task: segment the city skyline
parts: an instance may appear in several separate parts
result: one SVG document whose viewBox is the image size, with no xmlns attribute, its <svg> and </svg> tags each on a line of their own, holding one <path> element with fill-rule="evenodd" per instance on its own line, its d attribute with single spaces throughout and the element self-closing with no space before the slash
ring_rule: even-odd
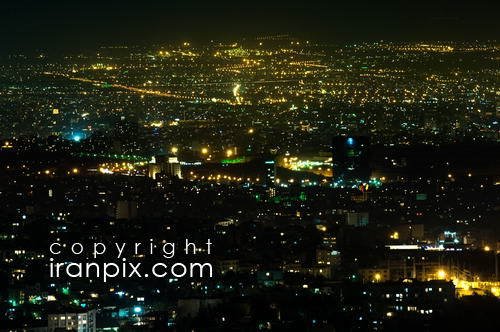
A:
<svg viewBox="0 0 500 332">
<path fill-rule="evenodd" d="M 332 1 L 216 1 L 3 1 L 0 21 L 0 331 L 62 332 L 307 331 L 315 332 L 497 331 L 500 321 L 500 150 L 499 55 L 497 5 L 483 1 L 357 1 L 339 4 Z"/>
</svg>

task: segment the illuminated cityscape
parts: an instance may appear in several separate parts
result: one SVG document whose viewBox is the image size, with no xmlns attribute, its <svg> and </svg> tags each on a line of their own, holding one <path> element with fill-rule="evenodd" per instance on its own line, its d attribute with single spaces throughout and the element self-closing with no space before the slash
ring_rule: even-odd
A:
<svg viewBox="0 0 500 332">
<path fill-rule="evenodd" d="M 311 28 L 305 33 L 274 33 L 275 9 L 264 6 L 274 19 L 262 19 L 263 28 L 250 34 L 236 28 L 231 37 L 207 26 L 210 38 L 188 38 L 186 31 L 201 31 L 202 13 L 190 7 L 157 7 L 194 15 L 192 27 L 177 31 L 174 38 L 143 40 L 115 35 L 124 25 L 103 5 L 113 27 L 112 42 L 103 42 L 78 15 L 54 4 L 50 9 L 68 17 L 53 25 L 96 37 L 99 45 L 85 44 L 81 47 L 55 47 L 52 39 L 19 29 L 12 39 L 1 37 L 6 46 L 0 57 L 0 331 L 493 331 L 500 327 L 500 284 L 498 258 L 500 250 L 500 164 L 499 43 L 488 34 L 470 28 L 476 38 L 430 38 L 441 30 L 414 38 L 387 34 L 385 38 L 334 40 Z M 93 247 L 95 262 L 117 261 L 123 270 L 107 280 L 88 272 Z M 158 261 L 164 263 L 164 274 L 155 278 L 135 268 L 125 274 L 125 266 L 156 266 Z M 108 251 L 95 255 L 98 244 L 117 244 L 119 259 Z M 84 276 L 72 277 L 70 264 L 87 264 Z M 291 5 L 290 13 L 313 25 L 314 20 Z M 169 255 L 165 248 L 185 247 L 185 255 Z M 331 23 L 313 10 L 321 28 Z M 124 3 L 123 15 L 135 16 L 135 10 Z M 54 26 L 40 24 L 41 31 L 54 34 Z M 414 27 L 399 22 L 403 35 Z M 146 23 L 140 19 L 131 26 L 140 30 Z M 89 16 L 101 28 L 99 14 Z M 36 14 L 23 14 L 37 22 Z M 259 25 L 251 19 L 250 29 Z"/>
</svg>

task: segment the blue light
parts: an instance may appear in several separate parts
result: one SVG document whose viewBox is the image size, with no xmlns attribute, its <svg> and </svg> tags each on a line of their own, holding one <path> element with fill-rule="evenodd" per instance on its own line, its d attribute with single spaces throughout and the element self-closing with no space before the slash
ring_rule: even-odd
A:
<svg viewBox="0 0 500 332">
<path fill-rule="evenodd" d="M 354 145 L 354 139 L 352 137 L 348 137 L 347 140 L 347 144 L 351 146 Z"/>
<path fill-rule="evenodd" d="M 138 306 L 135 306 L 133 309 L 134 313 L 138 314 L 142 312 L 142 308 Z"/>
<path fill-rule="evenodd" d="M 82 138 L 82 136 L 77 134 L 75 134 L 72 136 L 72 140 L 76 142 L 79 142 Z"/>
</svg>

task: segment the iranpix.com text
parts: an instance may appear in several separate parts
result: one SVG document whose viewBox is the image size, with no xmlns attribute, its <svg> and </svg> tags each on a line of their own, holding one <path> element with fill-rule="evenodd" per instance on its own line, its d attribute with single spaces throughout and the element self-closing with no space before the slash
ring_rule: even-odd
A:
<svg viewBox="0 0 500 332">
<path fill-rule="evenodd" d="M 49 248 L 50 255 L 49 264 L 49 273 L 51 278 L 78 278 L 101 279 L 105 282 L 112 278 L 146 278 L 150 277 L 161 278 L 182 278 L 186 277 L 193 278 L 213 277 L 213 271 L 212 264 L 208 262 L 171 262 L 174 258 L 181 256 L 185 259 L 190 257 L 195 258 L 201 257 L 206 258 L 211 254 L 212 246 L 210 239 L 201 245 L 191 242 L 187 239 L 181 244 L 164 241 L 156 242 L 151 238 L 148 243 L 136 242 L 132 243 L 122 242 L 114 242 L 110 243 L 96 242 L 85 244 L 78 242 L 71 243 L 55 242 L 50 243 Z M 151 264 L 142 264 L 147 260 Z M 177 253 L 178 247 L 180 254 Z"/>
</svg>

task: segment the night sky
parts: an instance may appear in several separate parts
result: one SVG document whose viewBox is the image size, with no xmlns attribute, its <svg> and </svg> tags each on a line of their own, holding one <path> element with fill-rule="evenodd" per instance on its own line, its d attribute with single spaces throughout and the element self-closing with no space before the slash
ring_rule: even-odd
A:
<svg viewBox="0 0 500 332">
<path fill-rule="evenodd" d="M 159 43 L 181 40 L 202 41 L 214 39 L 225 40 L 275 34 L 290 34 L 294 36 L 341 43 L 365 40 L 477 40 L 498 39 L 500 29 L 498 21 L 499 1 L 445 1 L 441 0 L 427 1 L 366 1 L 296 1 L 292 0 L 222 1 L 166 0 L 160 1 L 146 0 L 126 1 L 105 0 L 99 1 L 59 0 L 2 0 L 0 6 L 0 47 L 5 50 L 46 48 L 77 49 L 106 44 L 124 44 Z"/>
</svg>

